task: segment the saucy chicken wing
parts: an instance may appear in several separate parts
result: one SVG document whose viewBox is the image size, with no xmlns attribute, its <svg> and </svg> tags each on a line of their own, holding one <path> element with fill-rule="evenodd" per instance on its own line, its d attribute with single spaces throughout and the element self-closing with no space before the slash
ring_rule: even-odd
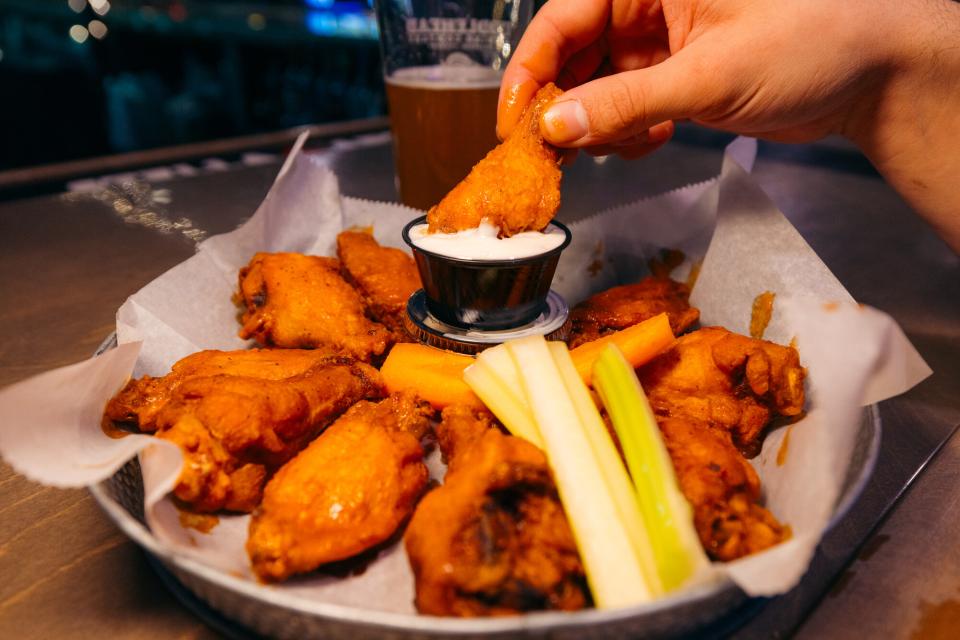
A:
<svg viewBox="0 0 960 640">
<path fill-rule="evenodd" d="M 796 349 L 732 333 L 720 327 L 706 327 L 680 337 L 674 347 L 638 370 L 640 380 L 657 415 L 667 417 L 687 417 L 727 431 L 731 434 L 733 442 L 742 451 L 755 453 L 761 441 L 761 434 L 774 416 L 797 416 L 803 411 L 805 370 L 801 367 Z"/>
<path fill-rule="evenodd" d="M 735 447 L 728 432 L 691 419 L 670 417 L 659 419 L 659 425 L 682 491 L 693 508 L 695 527 L 704 548 L 712 558 L 722 561 L 729 561 L 770 547 L 789 537 L 790 529 L 779 523 L 771 513 L 760 504 L 760 481 L 754 469 Z"/>
<path fill-rule="evenodd" d="M 576 610 L 591 604 L 583 567 L 546 458 L 538 448 L 521 438 L 505 435 L 493 425 L 490 415 L 460 405 L 445 408 L 436 436 L 449 466 L 443 485 L 426 495 L 416 510 L 405 535 L 405 544 L 416 582 L 416 607 L 421 613 L 445 616 L 509 615 L 537 609 Z"/>
<path fill-rule="evenodd" d="M 662 313 L 667 312 L 673 333 L 679 335 L 699 320 L 699 310 L 689 305 L 690 288 L 667 277 L 650 276 L 637 283 L 614 287 L 597 294 L 578 304 L 571 312 L 571 331 L 568 345 L 573 348 L 612 332 L 627 328 Z"/>
<path fill-rule="evenodd" d="M 197 512 L 252 510 L 259 501 L 264 480 L 358 399 L 383 397 L 383 386 L 378 372 L 370 366 L 342 356 L 316 351 L 286 350 L 255 350 L 230 352 L 208 351 L 196 353 L 178 362 L 167 376 L 156 378 L 148 376 L 129 382 L 107 405 L 103 420 L 149 432 L 179 445 L 186 457 L 173 495 Z"/>
<path fill-rule="evenodd" d="M 390 333 L 384 326 L 368 319 L 362 296 L 340 276 L 340 261 L 331 258 L 289 253 L 257 253 L 246 267 L 240 270 L 237 303 L 243 306 L 241 338 L 253 338 L 263 345 L 287 348 L 305 348 L 328 347 L 366 361 L 385 352 L 390 342 Z"/>
<path fill-rule="evenodd" d="M 432 409 L 413 394 L 396 394 L 378 403 L 358 402 L 305 449 L 278 471 L 265 488 L 262 503 L 251 519 L 247 548 L 254 573 L 263 581 L 281 581 L 295 574 L 309 572 L 325 564 L 354 556 L 388 540 L 409 517 L 428 480 L 420 439 L 428 430 Z"/>
<path fill-rule="evenodd" d="M 514 131 L 473 168 L 470 173 L 435 206 L 430 209 L 427 216 L 430 232 L 453 232 L 477 227 L 485 219 L 491 224 L 499 228 L 499 234 L 504 238 L 527 230 L 542 231 L 554 216 L 560 204 L 560 182 L 559 155 L 557 150 L 545 142 L 540 132 L 539 123 L 543 112 L 552 101 L 562 93 L 555 85 L 549 84 L 540 89 L 526 109 Z"/>
<path fill-rule="evenodd" d="M 403 325 L 408 298 L 422 286 L 415 262 L 408 254 L 398 249 L 381 246 L 368 231 L 343 231 L 337 237 L 337 250 L 345 278 L 359 290 L 364 298 L 368 313 L 374 320 L 380 322 L 392 332 L 395 342 L 406 342 L 411 340 Z"/>
</svg>

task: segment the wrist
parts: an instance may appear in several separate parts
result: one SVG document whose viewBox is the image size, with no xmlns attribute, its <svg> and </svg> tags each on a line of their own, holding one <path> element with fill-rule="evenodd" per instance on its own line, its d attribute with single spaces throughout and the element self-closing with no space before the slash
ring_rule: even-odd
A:
<svg viewBox="0 0 960 640">
<path fill-rule="evenodd" d="M 960 77 L 960 52 L 957 48 L 957 34 L 960 29 L 960 5 L 950 0 L 916 0 L 894 3 L 895 10 L 882 11 L 864 32 L 864 48 L 872 49 L 863 95 L 853 105 L 841 127 L 841 133 L 866 151 L 881 152 L 886 145 L 902 140 L 902 134 L 890 139 L 892 133 L 903 134 L 904 128 L 929 133 L 927 125 L 945 118 L 955 111 L 948 102 L 956 102 L 956 91 Z"/>
<path fill-rule="evenodd" d="M 874 39 L 882 41 L 883 51 L 869 87 L 849 112 L 841 132 L 859 147 L 891 185 L 957 249 L 960 241 L 960 196 L 954 195 L 956 178 L 960 173 L 960 113 L 956 102 L 960 94 L 960 50 L 957 46 L 957 35 L 960 31 L 960 6 L 950 0 L 916 0 L 898 3 L 874 27 Z"/>
</svg>

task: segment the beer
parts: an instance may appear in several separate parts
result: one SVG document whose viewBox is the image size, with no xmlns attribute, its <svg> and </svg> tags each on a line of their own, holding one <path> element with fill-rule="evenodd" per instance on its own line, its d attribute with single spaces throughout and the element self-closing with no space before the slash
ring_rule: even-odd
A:
<svg viewBox="0 0 960 640">
<path fill-rule="evenodd" d="M 386 79 L 398 185 L 402 202 L 411 207 L 426 209 L 438 203 L 443 196 L 468 174 L 473 165 L 498 143 L 495 130 L 500 74 L 489 68 L 476 66 L 437 65 L 424 67 L 411 67 L 397 70 Z"/>
</svg>

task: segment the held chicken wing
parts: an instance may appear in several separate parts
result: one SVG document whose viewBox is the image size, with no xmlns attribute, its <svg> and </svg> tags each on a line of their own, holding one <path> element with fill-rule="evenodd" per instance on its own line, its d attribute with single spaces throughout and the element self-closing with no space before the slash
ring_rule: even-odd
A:
<svg viewBox="0 0 960 640">
<path fill-rule="evenodd" d="M 655 414 L 664 417 L 686 417 L 729 432 L 735 445 L 743 451 L 755 453 L 758 449 L 763 431 L 774 416 L 797 416 L 803 411 L 805 370 L 801 367 L 796 349 L 732 333 L 720 327 L 706 327 L 680 337 L 674 347 L 637 371 Z"/>
<path fill-rule="evenodd" d="M 149 432 L 180 445 L 186 459 L 173 494 L 197 512 L 252 510 L 259 501 L 265 479 L 358 399 L 383 397 L 383 386 L 378 372 L 370 366 L 343 356 L 316 351 L 286 350 L 255 350 L 229 352 L 203 351 L 177 362 L 169 375 L 158 378 L 147 376 L 130 382 L 107 405 L 103 420 Z"/>
<path fill-rule="evenodd" d="M 295 574 L 308 572 L 328 563 L 349 558 L 384 542 L 406 521 L 427 484 L 428 474 L 419 440 L 429 428 L 430 407 L 411 394 L 398 394 L 378 403 L 358 402 L 297 456 L 279 470 L 266 486 L 262 503 L 251 519 L 247 548 L 254 572 L 263 581 L 281 581 Z"/>
<path fill-rule="evenodd" d="M 396 248 L 382 247 L 368 231 L 343 231 L 337 237 L 337 251 L 345 278 L 359 290 L 364 297 L 368 313 L 374 320 L 380 322 L 391 331 L 396 342 L 409 342 L 410 338 L 405 329 L 403 322 L 409 297 L 422 286 L 415 262 L 408 254 Z"/>
<path fill-rule="evenodd" d="M 663 312 L 667 312 L 673 334 L 679 335 L 699 320 L 699 310 L 689 305 L 690 288 L 685 284 L 677 282 L 667 277 L 649 276 L 637 283 L 614 287 L 597 294 L 578 304 L 571 312 L 571 331 L 568 345 L 573 348 L 607 334 L 639 323 Z"/>
<path fill-rule="evenodd" d="M 790 529 L 779 523 L 769 511 L 760 505 L 760 483 L 756 472 L 735 447 L 728 432 L 688 418 L 659 418 L 659 426 L 677 475 L 680 487 L 694 511 L 694 523 L 703 547 L 712 558 L 722 561 L 729 561 L 770 547 L 789 537 Z"/>
<path fill-rule="evenodd" d="M 371 357 L 383 354 L 390 342 L 390 333 L 384 326 L 368 319 L 361 295 L 341 277 L 339 260 L 331 258 L 289 253 L 258 253 L 239 273 L 239 291 L 235 300 L 245 308 L 241 319 L 242 327 L 239 333 L 241 338 L 254 338 L 261 344 L 286 348 L 306 348 L 327 347 L 339 350 L 358 359 L 369 361 Z"/>
<path fill-rule="evenodd" d="M 416 582 L 416 607 L 421 613 L 445 616 L 509 615 L 537 609 L 577 610 L 591 604 L 581 561 L 544 454 L 537 447 L 522 439 L 504 434 L 494 427 L 488 414 L 457 405 L 445 408 L 436 434 L 449 468 L 443 485 L 427 494 L 418 507 L 405 534 L 405 545 Z"/>
<path fill-rule="evenodd" d="M 555 215 L 560 203 L 560 182 L 559 155 L 556 149 L 545 142 L 540 132 L 539 122 L 546 107 L 562 93 L 554 84 L 548 84 L 539 91 L 524 112 L 515 130 L 472 169 L 468 176 L 444 197 L 440 203 L 430 209 L 427 216 L 430 232 L 453 232 L 476 227 L 485 219 L 498 228 L 501 236 L 505 237 L 529 230 L 542 231 Z"/>
</svg>

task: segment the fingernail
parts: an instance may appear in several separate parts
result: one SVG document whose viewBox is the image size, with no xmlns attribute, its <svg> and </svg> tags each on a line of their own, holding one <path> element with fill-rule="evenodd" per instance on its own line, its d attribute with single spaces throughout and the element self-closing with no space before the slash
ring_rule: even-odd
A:
<svg viewBox="0 0 960 640">
<path fill-rule="evenodd" d="M 544 136 L 551 142 L 561 144 L 575 141 L 585 136 L 588 131 L 588 120 L 586 112 L 581 104 L 575 100 L 566 100 L 553 104 L 543 115 Z"/>
</svg>

